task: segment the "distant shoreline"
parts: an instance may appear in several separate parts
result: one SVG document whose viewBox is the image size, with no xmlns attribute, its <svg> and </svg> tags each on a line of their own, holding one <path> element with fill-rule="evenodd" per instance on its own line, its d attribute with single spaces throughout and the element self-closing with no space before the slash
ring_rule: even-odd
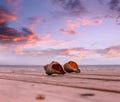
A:
<svg viewBox="0 0 120 102">
<path fill-rule="evenodd" d="M 96 64 L 90 65 L 86 64 L 82 64 L 78 66 L 120 66 L 120 64 Z M 7 65 L 0 65 L 1 66 L 45 66 L 43 65 L 9 65 L 5 64 Z"/>
</svg>

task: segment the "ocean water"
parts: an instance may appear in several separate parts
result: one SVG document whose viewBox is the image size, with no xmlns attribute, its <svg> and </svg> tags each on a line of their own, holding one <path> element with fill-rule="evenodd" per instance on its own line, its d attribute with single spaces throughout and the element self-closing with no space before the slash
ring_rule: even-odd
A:
<svg viewBox="0 0 120 102">
<path fill-rule="evenodd" d="M 44 72 L 44 69 L 42 65 L 0 65 L 0 72 L 41 72 L 39 73 Z M 112 72 L 120 72 L 120 65 L 79 65 L 79 69 L 80 68 L 82 72 L 107 72 L 105 71 L 109 72 L 107 71 Z"/>
<path fill-rule="evenodd" d="M 115 72 L 116 74 L 116 72 L 120 73 L 120 65 L 81 65 L 78 67 L 82 70 L 80 71 L 87 72 Z"/>
<path fill-rule="evenodd" d="M 0 72 L 43 72 L 44 71 L 43 66 L 39 65 L 0 65 Z"/>
</svg>

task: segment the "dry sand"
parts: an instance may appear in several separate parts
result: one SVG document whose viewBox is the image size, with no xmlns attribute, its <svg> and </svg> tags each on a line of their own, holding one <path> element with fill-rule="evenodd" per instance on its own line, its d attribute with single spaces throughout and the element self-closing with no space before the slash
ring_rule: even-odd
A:
<svg viewBox="0 0 120 102">
<path fill-rule="evenodd" d="M 108 74 L 102 73 L 82 73 L 76 74 L 74 73 L 62 75 L 57 75 L 47 76 L 46 74 L 42 73 L 32 73 L 28 72 L 22 73 L 15 73 L 1 72 L 0 75 L 0 102 L 40 102 L 38 101 L 45 102 L 120 102 L 120 73 L 106 73 Z"/>
</svg>

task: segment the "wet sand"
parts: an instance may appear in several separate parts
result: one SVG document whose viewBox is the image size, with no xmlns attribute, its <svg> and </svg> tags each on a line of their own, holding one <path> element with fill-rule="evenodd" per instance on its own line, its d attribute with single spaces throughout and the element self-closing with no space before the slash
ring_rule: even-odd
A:
<svg viewBox="0 0 120 102">
<path fill-rule="evenodd" d="M 49 76 L 44 73 L 30 72 L 13 72 L 15 73 L 9 72 L 0 72 L 0 96 L 1 102 L 37 102 L 41 101 L 46 102 L 120 102 L 120 73 L 112 73 L 98 72 L 94 73 L 90 72 L 78 73 L 74 73 L 62 75 L 55 75 Z"/>
</svg>

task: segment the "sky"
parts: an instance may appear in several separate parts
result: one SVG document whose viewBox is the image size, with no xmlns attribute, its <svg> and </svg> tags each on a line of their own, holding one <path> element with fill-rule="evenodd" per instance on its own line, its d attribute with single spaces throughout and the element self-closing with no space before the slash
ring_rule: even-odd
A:
<svg viewBox="0 0 120 102">
<path fill-rule="evenodd" d="M 42 65 L 50 63 L 52 61 L 57 61 L 62 64 L 66 63 L 67 61 L 72 60 L 76 62 L 81 65 L 111 65 L 120 64 L 120 0 L 0 0 L 0 65 Z"/>
</svg>

